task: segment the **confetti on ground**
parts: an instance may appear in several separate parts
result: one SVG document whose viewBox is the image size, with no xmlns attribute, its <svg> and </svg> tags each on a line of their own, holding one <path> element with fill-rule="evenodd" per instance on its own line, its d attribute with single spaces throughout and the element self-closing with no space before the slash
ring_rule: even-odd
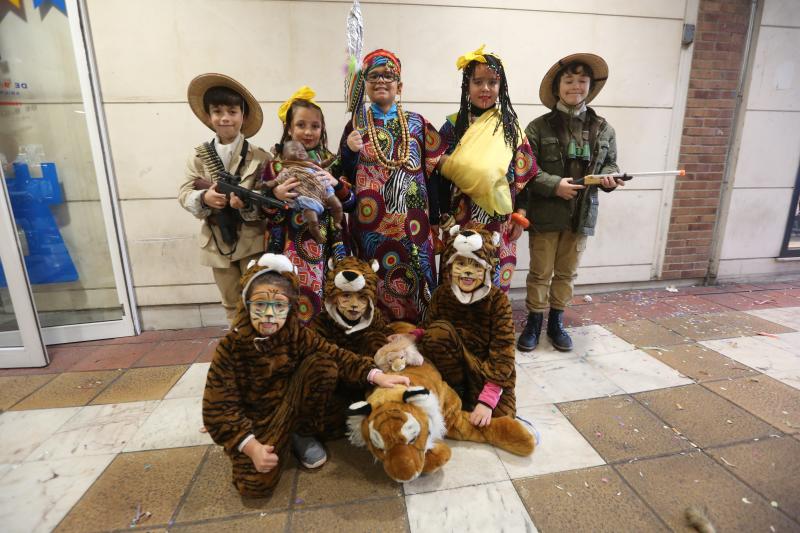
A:
<svg viewBox="0 0 800 533">
<path fill-rule="evenodd" d="M 607 478 L 603 477 L 602 479 L 601 477 L 601 482 L 606 483 L 606 484 L 610 481 Z"/>
<path fill-rule="evenodd" d="M 720 456 L 720 459 L 728 466 L 733 467 L 735 468 L 736 466 L 725 459 L 724 457 Z"/>
<path fill-rule="evenodd" d="M 589 303 L 591 303 L 593 300 L 591 296 L 590 295 L 586 295 L 583 297 L 583 301 Z"/>
<path fill-rule="evenodd" d="M 726 421 L 727 424 L 731 424 L 733 423 L 732 420 L 728 419 Z"/>
<path fill-rule="evenodd" d="M 774 508 L 778 508 L 779 506 L 778 502 L 776 501 L 771 501 L 770 505 Z"/>
<path fill-rule="evenodd" d="M 294 502 L 296 504 L 301 504 L 305 503 L 305 500 L 301 498 L 296 498 Z"/>
<path fill-rule="evenodd" d="M 771 333 L 765 332 L 758 332 L 757 335 L 770 337 L 775 339 L 779 339 L 780 338 L 776 335 Z"/>
<path fill-rule="evenodd" d="M 743 497 L 742 500 L 743 503 L 748 504 L 752 504 L 752 502 L 747 499 L 749 498 Z"/>
<path fill-rule="evenodd" d="M 666 291 L 671 293 L 675 293 L 679 292 L 677 288 L 673 285 L 669 286 L 668 285 L 665 289 Z"/>
<path fill-rule="evenodd" d="M 682 405 L 681 407 L 681 404 L 677 403 L 675 404 L 677 409 L 679 410 L 683 410 L 684 409 Z"/>
<path fill-rule="evenodd" d="M 589 486 L 588 482 L 584 481 L 584 486 L 587 488 L 589 488 Z"/>
<path fill-rule="evenodd" d="M 555 485 L 556 488 L 563 491 L 564 490 L 562 486 L 558 485 Z"/>
<path fill-rule="evenodd" d="M 132 528 L 140 524 L 150 518 L 153 515 L 149 512 L 141 512 L 141 504 L 137 502 L 137 504 L 134 516 L 130 524 L 131 529 Z"/>
</svg>

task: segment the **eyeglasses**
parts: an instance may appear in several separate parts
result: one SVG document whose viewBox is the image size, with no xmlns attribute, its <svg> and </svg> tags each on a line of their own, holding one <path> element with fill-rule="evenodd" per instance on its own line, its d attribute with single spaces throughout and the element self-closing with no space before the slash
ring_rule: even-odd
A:
<svg viewBox="0 0 800 533">
<path fill-rule="evenodd" d="M 289 313 L 291 306 L 290 302 L 286 301 L 271 301 L 260 300 L 256 301 L 247 301 L 246 303 L 250 311 L 258 316 L 266 316 L 268 310 L 272 310 L 272 315 L 278 318 L 285 318 Z"/>
<path fill-rule="evenodd" d="M 393 72 L 387 71 L 382 72 L 371 72 L 365 76 L 366 81 L 370 83 L 376 83 L 379 81 L 384 81 L 390 83 L 399 80 L 399 76 Z"/>
</svg>

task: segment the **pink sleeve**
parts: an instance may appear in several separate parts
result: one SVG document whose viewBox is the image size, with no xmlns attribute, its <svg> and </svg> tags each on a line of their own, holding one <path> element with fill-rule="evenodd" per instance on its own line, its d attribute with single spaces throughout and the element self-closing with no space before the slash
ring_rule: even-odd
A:
<svg viewBox="0 0 800 533">
<path fill-rule="evenodd" d="M 478 398 L 478 401 L 486 405 L 492 409 L 494 409 L 498 403 L 503 390 L 499 385 L 487 381 L 482 390 Z"/>
</svg>

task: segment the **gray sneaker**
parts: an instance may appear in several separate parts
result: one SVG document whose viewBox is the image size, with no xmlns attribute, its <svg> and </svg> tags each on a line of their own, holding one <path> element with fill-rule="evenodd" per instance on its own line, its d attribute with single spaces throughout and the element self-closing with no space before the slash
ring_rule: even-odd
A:
<svg viewBox="0 0 800 533">
<path fill-rule="evenodd" d="M 309 469 L 313 469 L 321 467 L 327 460 L 327 456 L 324 448 L 320 442 L 313 437 L 307 436 L 303 436 L 293 433 L 291 436 L 291 443 L 293 452 L 302 465 Z"/>
</svg>

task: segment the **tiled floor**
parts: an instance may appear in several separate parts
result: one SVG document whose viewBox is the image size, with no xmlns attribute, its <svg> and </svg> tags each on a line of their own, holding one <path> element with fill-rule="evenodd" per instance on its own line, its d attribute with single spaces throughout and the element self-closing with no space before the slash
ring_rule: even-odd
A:
<svg viewBox="0 0 800 533">
<path fill-rule="evenodd" d="M 403 485 L 392 483 L 368 453 L 341 440 L 328 443 L 330 462 L 318 472 L 307 472 L 290 463 L 271 499 L 241 499 L 229 483 L 229 461 L 203 430 L 200 409 L 205 377 L 221 328 L 151 332 L 136 337 L 52 347 L 52 364 L 44 369 L 0 370 L 0 530 L 11 532 L 49 531 L 78 532 L 130 530 L 208 532 L 231 531 L 399 531 L 686 531 L 685 511 L 690 506 L 700 507 L 720 531 L 800 531 L 800 282 L 772 284 L 627 291 L 576 297 L 566 317 L 576 344 L 573 353 L 556 352 L 545 339 L 534 353 L 517 354 L 518 415 L 536 424 L 541 441 L 532 457 L 522 459 L 487 445 L 451 441 L 452 459 L 441 471 Z M 521 325 L 526 316 L 521 302 L 514 302 L 515 320 Z"/>
</svg>

